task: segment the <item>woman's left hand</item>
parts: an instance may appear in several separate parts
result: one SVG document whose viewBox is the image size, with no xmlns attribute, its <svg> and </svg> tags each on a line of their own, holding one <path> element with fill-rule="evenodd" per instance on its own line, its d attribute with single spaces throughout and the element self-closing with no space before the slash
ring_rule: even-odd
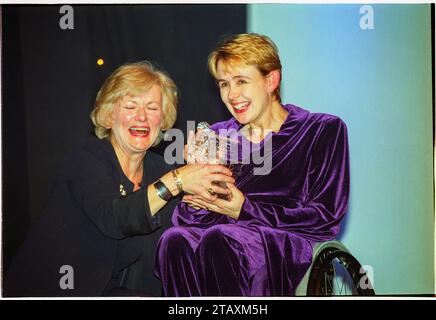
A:
<svg viewBox="0 0 436 320">
<path fill-rule="evenodd" d="M 240 214 L 241 209 L 245 200 L 244 194 L 232 183 L 227 183 L 227 187 L 229 188 L 232 193 L 232 199 L 229 201 L 222 199 L 217 198 L 216 200 L 212 201 L 207 200 L 202 197 L 198 195 L 185 195 L 182 201 L 187 203 L 194 207 L 201 208 L 211 211 L 226 215 L 236 220 L 237 220 Z"/>
</svg>

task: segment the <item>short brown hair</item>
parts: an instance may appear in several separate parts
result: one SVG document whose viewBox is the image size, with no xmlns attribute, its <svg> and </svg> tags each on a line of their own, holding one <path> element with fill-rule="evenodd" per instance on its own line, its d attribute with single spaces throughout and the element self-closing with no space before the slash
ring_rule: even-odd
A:
<svg viewBox="0 0 436 320">
<path fill-rule="evenodd" d="M 109 135 L 108 120 L 113 110 L 114 104 L 127 95 L 137 95 L 145 92 L 151 88 L 155 84 L 161 88 L 163 101 L 163 119 L 161 129 L 165 131 L 171 128 L 174 124 L 176 120 L 177 114 L 178 90 L 175 84 L 168 74 L 155 64 L 148 61 L 139 61 L 141 62 L 129 63 L 119 67 L 107 78 L 98 93 L 96 99 L 94 107 L 91 113 L 91 118 L 95 127 L 94 130 L 97 137 L 103 139 Z"/>
<path fill-rule="evenodd" d="M 267 36 L 254 33 L 249 33 L 247 34 L 239 34 L 228 37 L 221 41 L 210 54 L 208 60 L 208 66 L 211 73 L 214 78 L 217 78 L 217 66 L 219 61 L 228 64 L 237 64 L 239 63 L 251 66 L 255 66 L 264 76 L 268 75 L 272 70 L 279 70 L 280 74 L 280 81 L 278 86 L 274 92 L 276 99 L 281 103 L 280 91 L 281 73 L 282 67 L 278 53 L 278 49 L 272 40 Z"/>
</svg>

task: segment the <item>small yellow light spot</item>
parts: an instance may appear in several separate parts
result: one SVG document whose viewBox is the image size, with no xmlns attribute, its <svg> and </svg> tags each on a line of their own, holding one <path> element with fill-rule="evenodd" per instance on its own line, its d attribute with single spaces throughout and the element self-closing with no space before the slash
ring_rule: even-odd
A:
<svg viewBox="0 0 436 320">
<path fill-rule="evenodd" d="M 100 58 L 97 60 L 97 64 L 100 66 L 104 64 L 104 60 Z"/>
</svg>

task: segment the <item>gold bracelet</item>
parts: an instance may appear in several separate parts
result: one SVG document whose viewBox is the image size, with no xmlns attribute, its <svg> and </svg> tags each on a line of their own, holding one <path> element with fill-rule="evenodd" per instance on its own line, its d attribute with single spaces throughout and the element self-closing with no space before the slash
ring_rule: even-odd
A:
<svg viewBox="0 0 436 320">
<path fill-rule="evenodd" d="M 172 172 L 174 180 L 176 184 L 177 188 L 180 194 L 181 193 L 183 192 L 182 177 L 178 170 L 176 169 L 175 168 Z"/>
</svg>

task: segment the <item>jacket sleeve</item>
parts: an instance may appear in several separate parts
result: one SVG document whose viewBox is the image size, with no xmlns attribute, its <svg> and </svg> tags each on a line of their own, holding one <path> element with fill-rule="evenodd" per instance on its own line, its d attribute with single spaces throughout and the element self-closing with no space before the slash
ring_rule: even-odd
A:
<svg viewBox="0 0 436 320">
<path fill-rule="evenodd" d="M 306 178 L 307 190 L 303 199 L 299 200 L 296 206 L 291 207 L 281 204 L 259 201 L 250 195 L 246 196 L 238 221 L 251 220 L 267 226 L 288 230 L 304 229 L 313 232 L 319 231 L 334 235 L 335 228 L 346 211 L 348 202 L 349 190 L 349 162 L 347 132 L 345 124 L 338 118 L 330 119 L 324 124 L 316 141 L 309 157 L 310 163 Z"/>
<path fill-rule="evenodd" d="M 70 192 L 88 218 L 92 221 L 103 234 L 111 238 L 120 239 L 130 236 L 145 234 L 152 232 L 159 227 L 158 213 L 153 217 L 150 211 L 147 195 L 147 189 L 140 189 L 125 196 L 120 196 L 119 191 L 113 186 L 118 184 L 114 180 L 112 164 L 108 161 L 106 162 L 96 158 L 90 153 L 85 151 L 70 165 L 71 169 L 67 182 Z"/>
</svg>

